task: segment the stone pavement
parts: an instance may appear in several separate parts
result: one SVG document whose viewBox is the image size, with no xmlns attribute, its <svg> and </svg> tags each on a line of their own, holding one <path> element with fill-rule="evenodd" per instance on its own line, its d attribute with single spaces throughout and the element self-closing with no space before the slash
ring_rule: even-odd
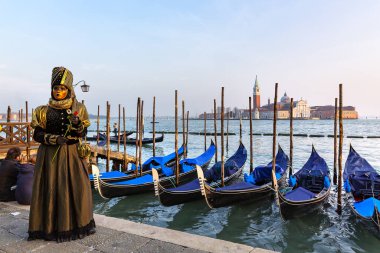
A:
<svg viewBox="0 0 380 253">
<path fill-rule="evenodd" d="M 41 240 L 27 241 L 27 236 L 29 212 L 29 206 L 21 206 L 14 202 L 8 203 L 0 202 L 0 253 L 7 252 L 52 252 L 56 253 L 63 252 L 130 252 L 155 253 L 159 252 L 172 253 L 232 252 L 258 253 L 273 252 L 244 245 L 216 239 L 195 235 L 182 232 L 129 221 L 95 214 L 94 216 L 97 227 L 96 233 L 81 240 L 77 240 L 63 243 L 50 242 Z"/>
</svg>

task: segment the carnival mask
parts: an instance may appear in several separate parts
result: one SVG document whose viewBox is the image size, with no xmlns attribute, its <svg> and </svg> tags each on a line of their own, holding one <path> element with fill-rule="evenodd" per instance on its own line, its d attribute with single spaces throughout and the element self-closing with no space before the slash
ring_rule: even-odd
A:
<svg viewBox="0 0 380 253">
<path fill-rule="evenodd" d="M 66 98 L 68 93 L 68 88 L 66 86 L 62 85 L 55 85 L 54 87 L 53 85 L 53 89 L 52 93 L 55 100 L 62 100 Z"/>
</svg>

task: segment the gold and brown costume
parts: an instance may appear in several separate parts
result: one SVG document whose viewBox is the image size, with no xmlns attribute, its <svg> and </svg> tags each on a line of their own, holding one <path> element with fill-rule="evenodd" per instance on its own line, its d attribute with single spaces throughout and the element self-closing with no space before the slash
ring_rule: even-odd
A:
<svg viewBox="0 0 380 253">
<path fill-rule="evenodd" d="M 73 78 L 70 71 L 62 67 L 53 68 L 51 88 L 55 85 L 65 85 L 69 91 L 66 99 L 58 101 L 52 97 L 47 105 L 36 108 L 33 114 L 31 125 L 34 129 L 34 139 L 41 144 L 38 150 L 36 166 L 35 165 L 33 192 L 29 223 L 29 239 L 57 240 L 59 242 L 81 238 L 94 232 L 95 224 L 93 216 L 92 193 L 86 165 L 78 155 L 78 139 L 85 135 L 90 124 L 86 107 L 76 100 L 72 84 Z M 79 118 L 79 124 L 72 125 L 70 118 L 73 114 Z M 60 139 L 66 139 L 65 143 L 58 141 Z"/>
</svg>

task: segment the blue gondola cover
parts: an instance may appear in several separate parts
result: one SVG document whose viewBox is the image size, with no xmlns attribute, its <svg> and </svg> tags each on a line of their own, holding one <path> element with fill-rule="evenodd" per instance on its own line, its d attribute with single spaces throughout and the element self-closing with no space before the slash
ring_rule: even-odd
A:
<svg viewBox="0 0 380 253">
<path fill-rule="evenodd" d="M 345 165 L 345 169 L 343 175 L 346 186 L 345 187 L 346 191 L 349 190 L 356 197 L 361 197 L 365 198 L 373 196 L 378 197 L 380 194 L 380 176 L 372 166 L 363 158 L 350 146 L 350 152 Z"/>
<path fill-rule="evenodd" d="M 354 207 L 357 212 L 362 216 L 366 218 L 370 218 L 373 217 L 375 209 L 376 207 L 379 212 L 380 210 L 380 202 L 378 199 L 371 197 L 359 202 L 354 203 Z"/>
<path fill-rule="evenodd" d="M 297 188 L 285 194 L 287 200 L 296 201 L 303 201 L 313 199 L 316 195 L 316 194 L 302 187 L 297 187 Z"/>
</svg>

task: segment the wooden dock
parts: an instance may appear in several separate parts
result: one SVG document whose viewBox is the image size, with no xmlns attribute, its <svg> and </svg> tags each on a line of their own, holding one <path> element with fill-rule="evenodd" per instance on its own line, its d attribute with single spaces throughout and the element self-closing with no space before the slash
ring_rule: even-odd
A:
<svg viewBox="0 0 380 253">
<path fill-rule="evenodd" d="M 94 158 L 98 158 L 107 159 L 107 152 L 108 150 L 106 148 L 97 146 L 95 145 L 91 145 L 91 157 Z M 115 161 L 122 164 L 124 161 L 124 154 L 121 152 L 112 151 L 110 150 L 109 152 L 110 160 Z M 134 163 L 136 162 L 136 158 L 133 156 L 126 154 L 125 160 L 127 164 L 130 163 Z"/>
<path fill-rule="evenodd" d="M 6 156 L 8 150 L 13 147 L 19 147 L 24 155 L 28 157 L 33 154 L 36 154 L 40 144 L 33 140 L 33 130 L 30 126 L 30 122 L 0 122 L 0 159 L 4 159 Z M 116 168 L 124 163 L 124 159 L 126 165 L 131 162 L 135 163 L 136 159 L 135 157 L 128 155 L 124 156 L 122 152 L 109 151 L 105 148 L 96 146 L 97 145 L 91 145 L 91 153 L 90 162 L 96 163 L 97 158 L 107 159 L 107 155 L 113 162 L 116 166 Z"/>
</svg>

